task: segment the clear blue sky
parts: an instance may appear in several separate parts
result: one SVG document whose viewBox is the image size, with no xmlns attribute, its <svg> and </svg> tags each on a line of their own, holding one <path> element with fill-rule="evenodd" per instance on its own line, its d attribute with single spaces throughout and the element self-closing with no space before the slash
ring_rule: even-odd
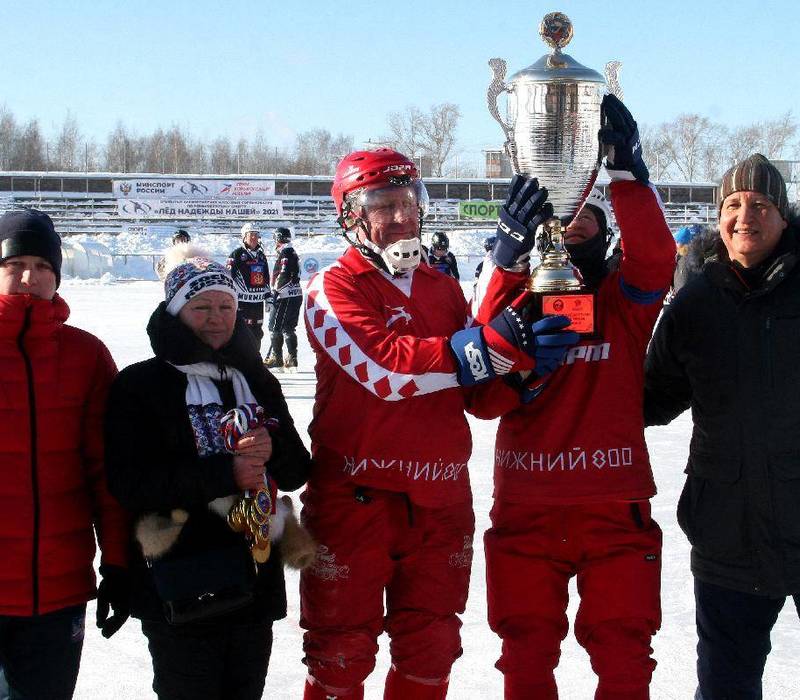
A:
<svg viewBox="0 0 800 700">
<path fill-rule="evenodd" d="M 354 136 L 357 143 L 384 135 L 387 114 L 412 104 L 424 108 L 444 100 L 456 103 L 463 109 L 459 137 L 464 160 L 472 160 L 482 147 L 501 144 L 500 131 L 484 107 L 490 57 L 506 58 L 510 73 L 527 66 L 547 51 L 536 31 L 543 14 L 557 9 L 571 16 L 576 36 L 566 51 L 581 62 L 600 71 L 608 59 L 621 60 L 626 103 L 640 122 L 653 125 L 693 111 L 731 126 L 776 117 L 790 110 L 800 119 L 800 1 L 700 0 L 693 2 L 635 2 L 628 0 L 539 2 L 468 0 L 297 0 L 250 2 L 242 0 L 178 0 L 19 2 L 0 0 L 0 99 L 21 121 L 37 116 L 47 134 L 52 134 L 70 109 L 86 132 L 101 142 L 120 118 L 138 134 L 179 123 L 198 136 L 251 137 L 260 126 L 271 144 L 289 145 L 295 132 L 320 127 Z"/>
</svg>

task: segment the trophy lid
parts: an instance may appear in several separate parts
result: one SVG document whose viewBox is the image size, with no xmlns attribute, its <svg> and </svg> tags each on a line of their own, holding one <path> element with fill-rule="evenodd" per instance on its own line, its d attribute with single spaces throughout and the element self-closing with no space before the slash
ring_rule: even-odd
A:
<svg viewBox="0 0 800 700">
<path fill-rule="evenodd" d="M 561 49 L 569 43 L 573 36 L 573 25 L 567 16 L 557 11 L 546 15 L 540 24 L 539 33 L 543 41 L 553 49 L 552 53 L 543 56 L 533 64 L 515 73 L 509 80 L 512 84 L 523 80 L 528 81 L 546 82 L 567 81 L 572 82 L 579 81 L 588 82 L 605 83 L 604 78 L 598 72 L 579 63 L 568 54 L 562 53 Z"/>
</svg>

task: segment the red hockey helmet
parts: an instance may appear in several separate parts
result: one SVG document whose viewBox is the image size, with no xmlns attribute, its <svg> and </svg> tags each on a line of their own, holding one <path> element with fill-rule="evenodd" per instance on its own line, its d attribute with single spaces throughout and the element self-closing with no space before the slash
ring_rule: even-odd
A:
<svg viewBox="0 0 800 700">
<path fill-rule="evenodd" d="M 380 148 L 373 151 L 356 151 L 349 154 L 338 164 L 332 186 L 332 194 L 339 216 L 343 215 L 346 196 L 356 190 L 380 188 L 395 184 L 407 184 L 418 179 L 418 172 L 415 164 L 409 158 L 391 148 Z"/>
</svg>

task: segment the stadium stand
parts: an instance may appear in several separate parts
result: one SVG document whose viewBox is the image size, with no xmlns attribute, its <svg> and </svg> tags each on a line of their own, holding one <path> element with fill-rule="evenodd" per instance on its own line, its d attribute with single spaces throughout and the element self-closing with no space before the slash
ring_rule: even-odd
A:
<svg viewBox="0 0 800 700">
<path fill-rule="evenodd" d="M 242 220 L 220 217 L 205 217 L 201 220 L 175 218 L 147 219 L 121 214 L 113 190 L 113 180 L 156 178 L 201 181 L 271 180 L 275 182 L 275 199 L 282 201 L 283 217 L 255 221 L 263 227 L 290 226 L 298 233 L 329 233 L 337 230 L 336 215 L 330 193 L 331 177 L 242 175 L 230 178 L 206 175 L 111 174 L 0 172 L 0 213 L 12 209 L 33 207 L 49 213 L 61 234 L 121 233 L 127 226 L 140 224 L 201 227 L 206 233 L 237 233 Z M 462 179 L 430 178 L 426 181 L 432 204 L 426 222 L 427 231 L 479 228 L 485 229 L 491 221 L 460 217 L 459 203 L 467 200 L 504 201 L 509 183 L 504 179 Z M 716 222 L 716 185 L 712 183 L 657 183 L 664 204 L 668 223 L 673 230 L 688 223 Z M 600 181 L 597 185 L 606 190 L 608 184 Z"/>
</svg>

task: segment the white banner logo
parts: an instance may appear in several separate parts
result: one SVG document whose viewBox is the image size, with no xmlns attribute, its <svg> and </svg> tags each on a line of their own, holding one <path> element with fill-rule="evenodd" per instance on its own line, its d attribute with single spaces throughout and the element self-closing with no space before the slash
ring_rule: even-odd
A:
<svg viewBox="0 0 800 700">
<path fill-rule="evenodd" d="M 146 199 L 181 198 L 208 198 L 261 200 L 275 197 L 275 180 L 239 180 L 235 179 L 223 180 L 219 179 L 195 180 L 176 178 L 161 178 L 159 179 L 133 179 L 113 181 L 113 193 L 117 198 Z"/>
</svg>

